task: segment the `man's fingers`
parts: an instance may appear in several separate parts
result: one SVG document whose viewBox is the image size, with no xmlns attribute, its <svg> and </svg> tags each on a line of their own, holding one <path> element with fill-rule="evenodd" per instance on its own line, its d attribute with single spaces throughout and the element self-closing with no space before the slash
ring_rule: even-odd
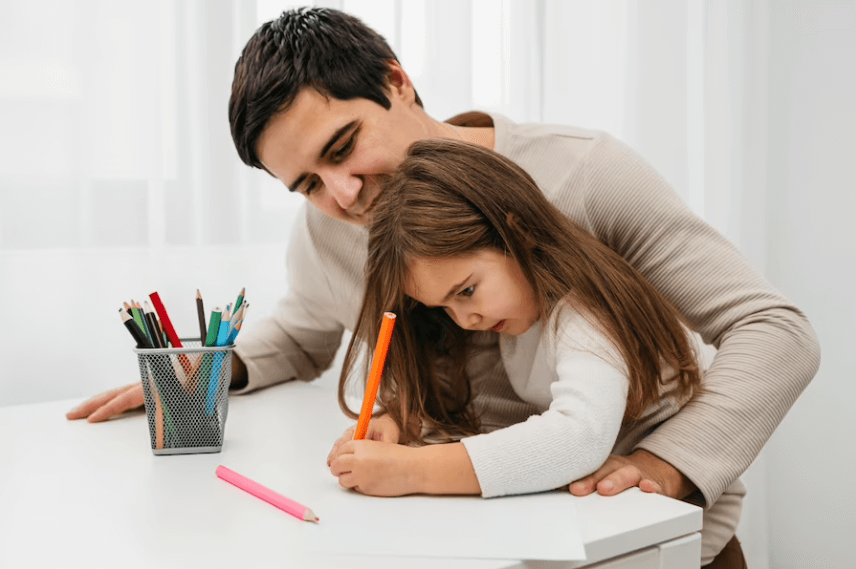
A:
<svg viewBox="0 0 856 569">
<path fill-rule="evenodd" d="M 572 494 L 579 497 L 586 496 L 592 493 L 596 486 L 594 475 L 591 475 L 570 484 L 569 489 Z"/>
<path fill-rule="evenodd" d="M 66 417 L 70 420 L 74 420 L 87 417 L 93 412 L 123 392 L 128 390 L 139 384 L 132 384 L 110 390 L 95 396 L 85 401 L 74 408 L 67 412 Z"/>
<path fill-rule="evenodd" d="M 665 494 L 661 485 L 654 481 L 649 479 L 642 479 L 639 484 L 639 488 L 644 492 L 650 493 Z"/>
<path fill-rule="evenodd" d="M 90 414 L 87 420 L 91 423 L 103 421 L 129 410 L 141 407 L 144 403 L 144 398 L 141 384 L 136 384 L 121 392 L 108 402 Z"/>
<path fill-rule="evenodd" d="M 607 476 L 597 484 L 597 490 L 599 494 L 606 496 L 611 496 L 619 493 L 629 488 L 636 487 L 641 482 L 641 473 L 636 467 L 628 465 L 618 469 Z"/>
<path fill-rule="evenodd" d="M 596 472 L 570 484 L 569 489 L 572 494 L 576 496 L 585 496 L 594 492 L 600 482 L 616 471 L 622 468 L 623 464 L 619 458 L 611 454 L 606 461 Z"/>
</svg>

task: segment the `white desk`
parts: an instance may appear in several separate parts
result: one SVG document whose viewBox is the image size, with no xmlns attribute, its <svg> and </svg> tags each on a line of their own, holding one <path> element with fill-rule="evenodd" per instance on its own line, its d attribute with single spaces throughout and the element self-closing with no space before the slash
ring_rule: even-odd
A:
<svg viewBox="0 0 856 569">
<path fill-rule="evenodd" d="M 701 510 L 685 503 L 633 490 L 608 499 L 595 495 L 576 500 L 588 561 L 574 563 L 398 558 L 303 557 L 293 552 L 298 549 L 296 525 L 302 522 L 218 479 L 213 472 L 220 463 L 298 500 L 313 494 L 312 488 L 335 481 L 326 466 L 326 456 L 332 443 L 351 422 L 337 408 L 335 394 L 319 385 L 293 382 L 253 394 L 231 398 L 222 453 L 201 455 L 153 456 L 144 415 L 141 411 L 103 424 L 67 421 L 63 414 L 78 401 L 65 401 L 0 408 L 0 567 L 124 567 L 325 567 L 491 569 L 554 569 L 584 566 L 644 569 L 681 569 L 699 566 Z M 375 536 L 381 542 L 396 536 Z"/>
</svg>

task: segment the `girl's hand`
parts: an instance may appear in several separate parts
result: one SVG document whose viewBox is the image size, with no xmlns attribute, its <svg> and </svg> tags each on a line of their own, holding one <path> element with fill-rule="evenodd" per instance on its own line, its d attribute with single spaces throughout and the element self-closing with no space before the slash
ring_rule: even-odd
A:
<svg viewBox="0 0 856 569">
<path fill-rule="evenodd" d="M 400 439 L 400 431 L 392 418 L 385 414 L 371 419 L 368 428 L 366 436 L 366 440 L 370 440 L 396 444 Z M 346 442 L 351 441 L 355 432 L 356 424 L 344 431 L 343 435 L 335 442 L 327 458 L 327 465 L 330 466 L 332 457 L 336 454 L 340 446 Z"/>
<path fill-rule="evenodd" d="M 375 496 L 398 496 L 422 492 L 419 483 L 417 456 L 420 449 L 397 444 L 391 444 L 369 440 L 351 441 L 341 444 L 332 456 L 330 463 L 331 473 L 339 479 L 339 484 L 346 488 L 351 488 L 363 494 Z"/>
</svg>

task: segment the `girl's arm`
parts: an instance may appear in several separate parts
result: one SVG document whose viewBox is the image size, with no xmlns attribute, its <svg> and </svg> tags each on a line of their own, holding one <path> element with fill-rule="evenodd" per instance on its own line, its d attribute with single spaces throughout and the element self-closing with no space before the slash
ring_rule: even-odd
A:
<svg viewBox="0 0 856 569">
<path fill-rule="evenodd" d="M 544 328 L 538 351 L 528 377 L 515 378 L 515 384 L 524 386 L 523 396 L 551 398 L 549 408 L 540 415 L 533 415 L 526 421 L 489 433 L 463 439 L 484 497 L 545 491 L 563 486 L 595 471 L 607 458 L 615 443 L 625 410 L 628 387 L 626 368 L 620 355 L 608 340 L 588 323 L 586 318 L 572 310 L 558 308 L 562 311 Z M 557 318 L 558 329 L 552 328 Z"/>
<path fill-rule="evenodd" d="M 581 316 L 565 310 L 567 317 L 561 319 L 556 343 L 554 375 L 533 373 L 530 382 L 545 381 L 545 388 L 552 392 L 553 400 L 548 410 L 521 423 L 490 433 L 467 438 L 461 442 L 415 448 L 372 441 L 349 441 L 341 445 L 331 461 L 330 468 L 342 486 L 370 495 L 393 496 L 418 493 L 437 494 L 480 494 L 487 497 L 543 491 L 560 487 L 596 470 L 607 457 L 614 444 L 623 416 L 627 394 L 627 378 L 619 356 L 604 337 L 593 330 Z"/>
<path fill-rule="evenodd" d="M 461 442 L 447 444 L 431 445 L 416 449 L 420 454 L 418 461 L 418 471 L 422 478 L 420 482 L 421 492 L 429 494 L 449 494 L 464 495 L 481 494 L 481 489 L 472 463 L 466 449 Z"/>
<path fill-rule="evenodd" d="M 354 489 L 364 494 L 379 496 L 396 496 L 412 494 L 480 494 L 481 490 L 473 467 L 466 450 L 461 443 L 434 445 L 417 448 L 369 440 L 352 441 L 345 443 L 335 449 L 330 462 L 331 473 L 338 478 L 341 486 Z"/>
</svg>

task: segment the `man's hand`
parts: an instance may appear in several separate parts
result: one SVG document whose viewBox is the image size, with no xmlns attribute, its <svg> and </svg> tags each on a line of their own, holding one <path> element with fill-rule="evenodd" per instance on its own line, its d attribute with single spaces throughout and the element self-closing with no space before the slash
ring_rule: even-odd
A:
<svg viewBox="0 0 856 569">
<path fill-rule="evenodd" d="M 585 496 L 597 490 L 599 494 L 606 496 L 615 495 L 629 488 L 638 486 L 643 492 L 656 493 L 682 500 L 697 489 L 692 482 L 670 464 L 645 450 L 638 450 L 627 456 L 610 455 L 606 462 L 594 473 L 571 484 L 569 488 L 571 493 L 577 496 Z"/>
<path fill-rule="evenodd" d="M 375 496 L 400 496 L 420 492 L 416 462 L 419 449 L 402 445 L 369 440 L 352 440 L 341 444 L 332 456 L 330 463 L 330 472 L 339 479 L 339 484 L 346 488 L 351 488 L 363 494 Z"/>
<path fill-rule="evenodd" d="M 395 444 L 399 442 L 400 438 L 400 431 L 392 418 L 385 414 L 379 417 L 372 418 L 369 423 L 366 436 L 366 440 L 371 440 Z M 352 440 L 356 429 L 356 424 L 344 431 L 343 435 L 335 442 L 327 458 L 327 465 L 330 466 L 332 458 L 336 455 L 338 450 L 342 444 Z"/>
<path fill-rule="evenodd" d="M 107 391 L 88 400 L 71 410 L 66 415 L 67 419 L 72 420 L 87 418 L 88 422 L 93 423 L 107 420 L 126 411 L 139 408 L 144 405 L 144 397 L 141 382 L 136 383 Z"/>
</svg>

